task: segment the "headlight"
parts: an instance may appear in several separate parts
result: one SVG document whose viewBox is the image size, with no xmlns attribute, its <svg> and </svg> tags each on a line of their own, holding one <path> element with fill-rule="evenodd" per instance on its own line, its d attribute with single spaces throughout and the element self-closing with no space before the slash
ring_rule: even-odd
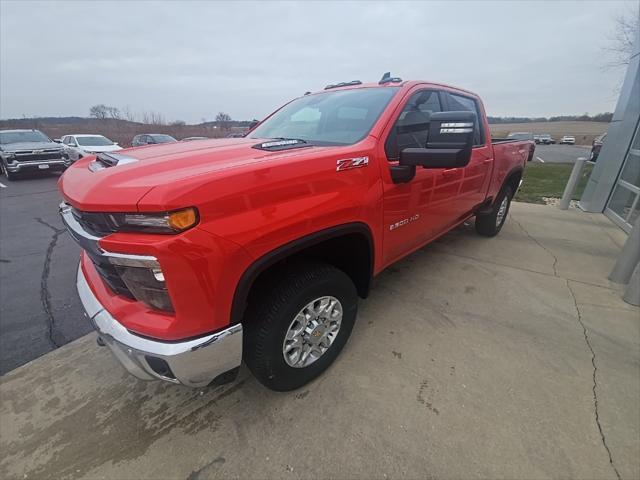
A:
<svg viewBox="0 0 640 480">
<path fill-rule="evenodd" d="M 9 152 L 5 152 L 7 153 L 2 153 L 2 157 L 3 157 L 8 161 L 6 162 L 11 162 L 15 160 L 16 158 L 16 157 L 15 153 Z"/>
<path fill-rule="evenodd" d="M 108 214 L 117 231 L 123 231 L 172 234 L 181 232 L 193 227 L 198 223 L 199 219 L 197 209 L 193 207 L 168 212 L 136 214 L 132 213 L 112 214 Z"/>
</svg>

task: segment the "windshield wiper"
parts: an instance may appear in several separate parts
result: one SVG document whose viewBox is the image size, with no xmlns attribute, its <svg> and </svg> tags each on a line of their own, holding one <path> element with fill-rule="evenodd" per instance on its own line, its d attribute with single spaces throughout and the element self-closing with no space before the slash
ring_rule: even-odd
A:
<svg viewBox="0 0 640 480">
<path fill-rule="evenodd" d="M 290 142 L 301 143 L 305 144 L 308 143 L 307 141 L 299 138 L 285 137 L 274 137 L 270 139 L 272 140 L 284 142 Z"/>
</svg>

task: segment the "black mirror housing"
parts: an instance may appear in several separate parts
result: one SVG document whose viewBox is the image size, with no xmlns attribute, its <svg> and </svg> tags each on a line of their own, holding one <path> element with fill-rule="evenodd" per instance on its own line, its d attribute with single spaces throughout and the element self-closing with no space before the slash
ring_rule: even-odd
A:
<svg viewBox="0 0 640 480">
<path fill-rule="evenodd" d="M 400 165 L 413 166 L 421 166 L 425 168 L 458 168 L 466 166 L 470 161 L 476 123 L 476 113 L 465 111 L 458 112 L 438 112 L 431 114 L 428 140 L 425 148 L 405 148 L 400 153 Z"/>
<path fill-rule="evenodd" d="M 473 144 L 475 128 L 477 121 L 475 113 L 467 111 L 456 111 L 452 112 L 437 112 L 432 114 L 430 118 L 429 135 L 426 147 L 430 149 L 458 149 L 471 148 Z"/>
<path fill-rule="evenodd" d="M 441 169 L 460 168 L 465 166 L 469 163 L 471 156 L 471 148 L 454 149 L 412 148 L 406 148 L 400 154 L 400 165 L 407 166 L 421 166 L 424 168 Z"/>
<path fill-rule="evenodd" d="M 460 168 L 466 166 L 470 162 L 474 138 L 475 128 L 477 120 L 475 113 L 467 111 L 458 111 L 454 112 L 437 112 L 432 114 L 430 118 L 428 141 L 425 148 L 404 148 L 399 155 L 399 165 L 390 167 L 394 183 L 404 183 L 409 181 L 415 176 L 415 167 L 420 166 L 424 168 L 441 169 Z"/>
</svg>

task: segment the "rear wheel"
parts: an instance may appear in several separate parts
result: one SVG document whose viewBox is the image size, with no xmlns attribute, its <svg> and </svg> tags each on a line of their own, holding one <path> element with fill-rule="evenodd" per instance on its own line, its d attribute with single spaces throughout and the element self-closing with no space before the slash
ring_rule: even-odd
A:
<svg viewBox="0 0 640 480">
<path fill-rule="evenodd" d="M 272 390 L 287 391 L 301 387 L 319 375 L 331 365 L 346 343 L 354 325 L 357 312 L 357 294 L 354 284 L 345 273 L 328 264 L 312 262 L 302 262 L 273 273 L 255 289 L 260 293 L 252 296 L 245 319 L 244 354 L 246 364 L 259 381 Z"/>
<path fill-rule="evenodd" d="M 500 231 L 504 224 L 509 210 L 513 192 L 511 187 L 507 185 L 502 190 L 498 196 L 490 212 L 476 216 L 475 227 L 477 232 L 481 235 L 491 237 L 497 235 Z"/>
</svg>

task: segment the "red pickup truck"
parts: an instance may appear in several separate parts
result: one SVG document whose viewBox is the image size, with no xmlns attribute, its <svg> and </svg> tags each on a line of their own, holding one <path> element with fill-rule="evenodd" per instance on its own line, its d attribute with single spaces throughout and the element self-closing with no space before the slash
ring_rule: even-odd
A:
<svg viewBox="0 0 640 480">
<path fill-rule="evenodd" d="M 98 344 L 108 346 L 128 371 L 141 379 L 158 379 L 194 387 L 233 381 L 243 359 L 254 375 L 269 388 L 282 391 L 298 388 L 320 374 L 332 363 L 346 343 L 356 320 L 358 297 L 366 298 L 373 278 L 383 269 L 474 216 L 478 234 L 495 236 L 502 227 L 534 142 L 507 140 L 492 143 L 483 105 L 477 95 L 457 88 L 421 81 L 403 81 L 386 75 L 379 83 L 363 84 L 357 81 L 338 84 L 293 100 L 266 118 L 243 138 L 216 139 L 141 147 L 83 158 L 65 172 L 58 183 L 64 199 L 59 211 L 71 235 L 83 248 L 76 283 L 86 314 L 98 332 Z"/>
</svg>

